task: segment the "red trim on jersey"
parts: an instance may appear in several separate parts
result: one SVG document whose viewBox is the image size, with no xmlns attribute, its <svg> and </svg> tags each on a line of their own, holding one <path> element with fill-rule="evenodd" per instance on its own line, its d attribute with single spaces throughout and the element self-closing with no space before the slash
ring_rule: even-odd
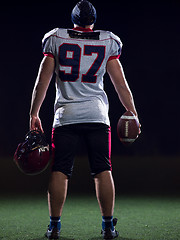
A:
<svg viewBox="0 0 180 240">
<path fill-rule="evenodd" d="M 43 52 L 44 56 L 48 56 L 52 58 L 54 58 L 54 55 L 51 53 L 44 53 Z"/>
<path fill-rule="evenodd" d="M 114 59 L 119 59 L 120 55 L 116 55 L 118 56 L 110 56 L 108 60 L 109 61 L 113 60 Z"/>
<path fill-rule="evenodd" d="M 89 28 L 77 27 L 73 28 L 73 30 L 75 30 L 85 32 L 93 32 L 93 30 Z"/>
<path fill-rule="evenodd" d="M 51 163 L 53 166 L 54 162 L 55 150 L 54 138 L 54 134 L 55 128 L 53 128 L 52 130 L 51 141 L 52 146 L 51 144 L 52 148 L 51 151 L 52 149 L 52 163 Z"/>
<path fill-rule="evenodd" d="M 111 169 L 110 169 L 112 172 L 112 168 L 111 155 L 111 128 L 110 125 L 108 130 L 109 130 L 108 142 L 109 140 L 109 162 Z"/>
</svg>

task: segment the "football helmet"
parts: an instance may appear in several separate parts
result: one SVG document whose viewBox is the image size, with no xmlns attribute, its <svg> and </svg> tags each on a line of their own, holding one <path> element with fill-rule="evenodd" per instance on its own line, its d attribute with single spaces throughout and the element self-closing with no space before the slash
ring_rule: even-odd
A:
<svg viewBox="0 0 180 240">
<path fill-rule="evenodd" d="M 37 130 L 33 130 L 31 131 L 30 131 L 26 134 L 24 142 L 19 144 L 14 155 L 14 160 L 19 169 L 24 173 L 28 175 L 36 175 L 42 172 L 47 168 L 50 158 L 49 146 L 46 141 L 45 136 L 41 131 Z"/>
</svg>

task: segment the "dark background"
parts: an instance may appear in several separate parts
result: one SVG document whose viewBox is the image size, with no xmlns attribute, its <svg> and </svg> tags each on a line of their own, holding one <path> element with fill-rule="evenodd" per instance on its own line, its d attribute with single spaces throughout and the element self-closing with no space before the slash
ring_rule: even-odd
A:
<svg viewBox="0 0 180 240">
<path fill-rule="evenodd" d="M 122 1 L 118 0 L 104 1 L 92 1 L 97 11 L 97 22 L 94 29 L 109 30 L 118 35 L 123 43 L 123 48 L 120 60 L 123 66 L 127 80 L 132 91 L 142 127 L 142 133 L 136 142 L 131 147 L 126 148 L 119 142 L 116 132 L 116 125 L 119 118 L 125 111 L 120 102 L 108 76 L 105 74 L 105 88 L 110 102 L 110 117 L 112 129 L 112 154 L 114 158 L 114 175 L 119 191 L 132 191 L 179 192 L 180 182 L 180 162 L 179 158 L 180 152 L 179 102 L 180 44 L 180 4 L 179 0 L 159 1 Z M 0 130 L 0 155 L 2 159 L 1 172 L 1 188 L 8 191 L 40 190 L 37 183 L 35 187 L 32 182 L 46 183 L 48 178 L 46 173 L 34 178 L 25 176 L 18 171 L 11 160 L 18 143 L 22 141 L 29 128 L 29 111 L 32 91 L 42 56 L 41 41 L 45 33 L 56 27 L 70 28 L 73 26 L 70 18 L 71 10 L 78 1 L 60 1 L 30 2 L 2 5 L 0 9 L 1 49 L 1 76 L 0 99 L 1 107 Z M 54 87 L 54 77 L 41 110 L 41 120 L 49 142 L 53 117 Z M 78 175 L 75 171 L 74 190 L 79 184 L 78 178 L 86 168 L 82 163 Z M 10 177 L 4 181 L 9 171 Z"/>
</svg>

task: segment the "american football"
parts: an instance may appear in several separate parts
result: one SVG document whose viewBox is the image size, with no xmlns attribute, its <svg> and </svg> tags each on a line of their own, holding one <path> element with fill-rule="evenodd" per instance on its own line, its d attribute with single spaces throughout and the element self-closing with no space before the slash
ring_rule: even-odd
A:
<svg viewBox="0 0 180 240">
<path fill-rule="evenodd" d="M 117 133 L 120 140 L 124 145 L 128 145 L 134 142 L 137 138 L 139 134 L 139 129 L 140 125 L 138 120 L 136 116 L 130 111 L 126 111 L 120 118 L 117 125 Z"/>
</svg>

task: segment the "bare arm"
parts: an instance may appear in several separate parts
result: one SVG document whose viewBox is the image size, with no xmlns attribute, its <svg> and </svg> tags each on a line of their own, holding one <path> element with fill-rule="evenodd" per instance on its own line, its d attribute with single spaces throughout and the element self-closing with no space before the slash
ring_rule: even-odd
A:
<svg viewBox="0 0 180 240">
<path fill-rule="evenodd" d="M 39 112 L 42 104 L 46 95 L 47 90 L 52 77 L 54 72 L 55 63 L 53 58 L 45 56 L 42 61 L 40 65 L 38 74 L 33 91 L 32 96 L 30 112 L 30 130 L 35 130 L 39 129 L 39 130 L 43 131 L 40 118 L 39 117 Z"/>
<path fill-rule="evenodd" d="M 107 63 L 107 71 L 115 88 L 121 102 L 127 111 L 132 111 L 138 118 L 132 94 L 125 77 L 122 66 L 119 60 L 117 59 L 113 59 Z"/>
</svg>

